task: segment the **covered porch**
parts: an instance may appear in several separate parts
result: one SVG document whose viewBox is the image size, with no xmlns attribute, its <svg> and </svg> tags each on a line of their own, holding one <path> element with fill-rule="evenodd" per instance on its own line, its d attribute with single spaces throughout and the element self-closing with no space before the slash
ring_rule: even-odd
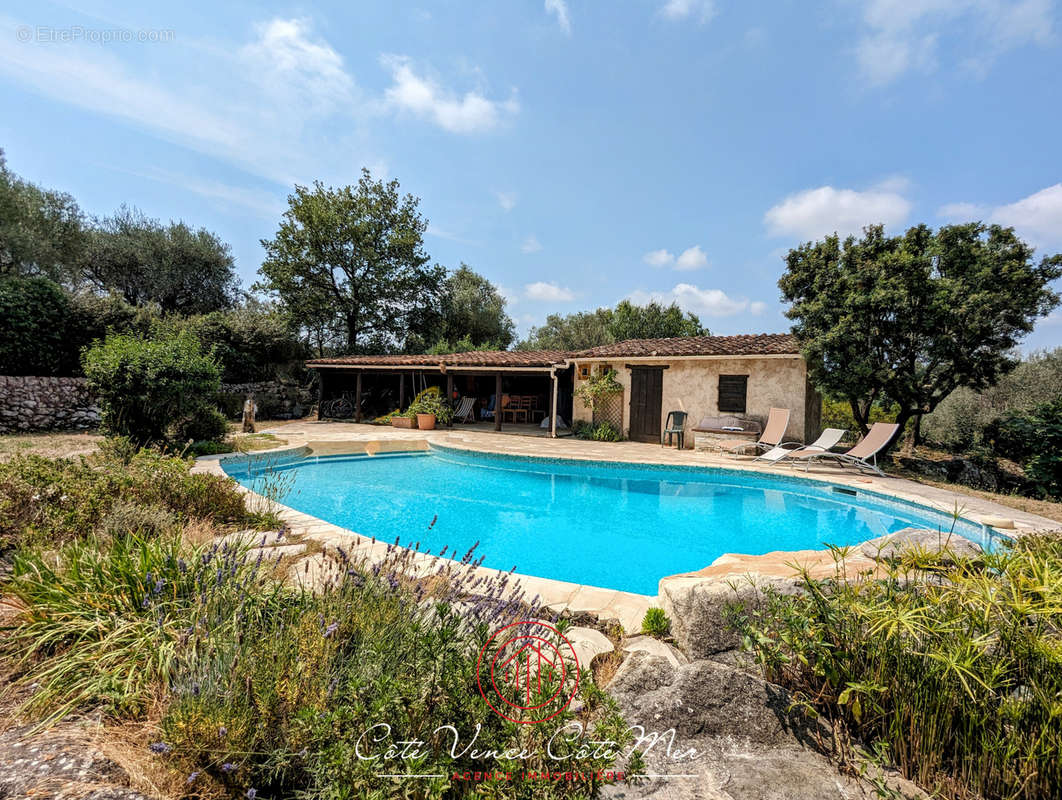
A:
<svg viewBox="0 0 1062 800">
<path fill-rule="evenodd" d="M 317 360 L 307 363 L 318 374 L 318 405 L 320 418 L 368 422 L 397 410 L 405 410 L 419 393 L 435 386 L 453 410 L 462 410 L 462 416 L 448 422 L 446 427 L 553 437 L 568 430 L 572 419 L 572 368 L 565 365 L 559 353 L 474 352 L 441 356 L 359 356 Z"/>
</svg>

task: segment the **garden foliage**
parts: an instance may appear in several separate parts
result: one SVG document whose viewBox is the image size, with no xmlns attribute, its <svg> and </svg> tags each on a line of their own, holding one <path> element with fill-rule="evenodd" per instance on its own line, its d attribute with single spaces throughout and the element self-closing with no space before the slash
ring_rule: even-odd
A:
<svg viewBox="0 0 1062 800">
<path fill-rule="evenodd" d="M 884 743 L 893 762 L 919 785 L 950 798 L 984 797 L 1028 800 L 1062 796 L 1062 647 L 1062 538 L 1029 536 L 977 560 L 915 552 L 890 565 L 880 579 L 814 580 L 805 575 L 806 593 L 790 597 L 769 591 L 762 608 L 734 610 L 735 622 L 769 679 L 793 689 L 798 701 L 869 745 Z M 846 566 L 840 559 L 838 578 Z"/>
<path fill-rule="evenodd" d="M 193 425 L 198 432 L 208 431 L 217 436 L 224 434 L 224 421 L 213 402 L 220 388 L 219 369 L 212 352 L 203 352 L 197 339 L 183 332 L 171 336 L 145 340 L 129 335 L 113 335 L 86 351 L 83 361 L 85 373 L 90 386 L 100 399 L 102 426 L 109 434 L 126 437 L 141 445 L 174 442 Z"/>
</svg>

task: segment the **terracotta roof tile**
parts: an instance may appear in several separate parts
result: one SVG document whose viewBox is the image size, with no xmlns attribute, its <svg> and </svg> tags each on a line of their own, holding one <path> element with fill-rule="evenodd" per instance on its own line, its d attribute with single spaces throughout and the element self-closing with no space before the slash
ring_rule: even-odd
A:
<svg viewBox="0 0 1062 800">
<path fill-rule="evenodd" d="M 757 334 L 748 335 L 638 339 L 625 341 L 577 352 L 549 351 L 482 351 L 437 355 L 411 355 L 407 354 L 344 356 L 311 360 L 307 362 L 308 366 L 397 366 L 437 368 L 441 365 L 457 367 L 522 367 L 547 368 L 571 358 L 630 358 L 647 357 L 788 355 L 800 353 L 796 338 L 789 334 Z"/>
<path fill-rule="evenodd" d="M 348 356 L 316 359 L 307 362 L 308 366 L 421 366 L 435 368 L 440 365 L 472 367 L 476 366 L 491 367 L 545 367 L 564 362 L 568 354 L 560 351 L 475 351 L 463 353 L 436 355 L 409 355 L 405 354 Z"/>
<path fill-rule="evenodd" d="M 741 356 L 798 354 L 800 350 L 796 337 L 790 334 L 752 334 L 746 335 L 665 338 L 659 339 L 632 339 L 571 354 L 571 358 L 604 358 L 682 356 Z"/>
</svg>

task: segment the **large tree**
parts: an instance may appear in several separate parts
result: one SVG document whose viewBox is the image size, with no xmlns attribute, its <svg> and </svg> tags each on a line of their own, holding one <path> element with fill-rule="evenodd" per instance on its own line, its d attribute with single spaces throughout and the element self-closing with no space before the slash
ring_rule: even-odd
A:
<svg viewBox="0 0 1062 800">
<path fill-rule="evenodd" d="M 531 328 L 527 337 L 518 344 L 517 349 L 526 350 L 547 350 L 576 351 L 611 343 L 615 341 L 609 330 L 613 310 L 606 308 L 600 308 L 595 311 L 579 312 L 565 315 L 559 314 L 548 314 L 543 325 Z"/>
<path fill-rule="evenodd" d="M 238 296 L 234 262 L 228 245 L 206 229 L 193 229 L 182 222 L 172 222 L 166 225 L 155 219 L 150 219 L 137 210 L 123 207 L 112 217 L 100 220 L 91 232 L 82 263 L 82 277 L 98 291 L 117 292 L 132 305 L 158 304 L 162 311 L 184 314 L 205 313 L 232 307 Z"/>
<path fill-rule="evenodd" d="M 422 243 L 428 222 L 418 213 L 419 200 L 411 195 L 400 197 L 398 181 L 374 181 L 366 168 L 357 185 L 334 189 L 316 181 L 313 187 L 296 186 L 275 238 L 261 241 L 267 253 L 260 271 L 264 279 L 255 287 L 276 295 L 295 324 L 319 335 L 328 327 L 341 335 L 341 345 L 349 354 L 401 348 L 410 332 L 424 329 L 424 319 L 435 313 L 446 272 L 442 267 L 430 265 Z"/>
<path fill-rule="evenodd" d="M 85 244 L 85 221 L 76 201 L 69 194 L 41 188 L 25 181 L 8 170 L 2 149 L 0 152 L 0 275 L 44 276 L 60 283 L 72 282 Z"/>
<path fill-rule="evenodd" d="M 697 316 L 689 312 L 683 312 L 675 302 L 666 307 L 654 300 L 641 307 L 624 299 L 614 309 L 600 308 L 591 312 L 579 312 L 566 315 L 550 314 L 542 326 L 532 328 L 527 338 L 518 345 L 518 349 L 581 350 L 630 339 L 663 338 L 710 335 L 708 329 L 702 326 Z"/>
<path fill-rule="evenodd" d="M 881 226 L 868 227 L 860 241 L 851 236 L 842 243 L 836 235 L 792 249 L 786 257 L 786 271 L 779 283 L 784 298 L 792 304 L 787 314 L 801 343 L 812 380 L 821 392 L 847 399 L 862 433 L 867 431 L 871 406 L 879 400 L 898 404 L 901 427 L 913 417 L 916 423 L 959 385 L 982 390 L 1015 365 L 1013 350 L 1022 337 L 1031 331 L 1036 320 L 1050 312 L 1060 300 L 1048 284 L 1062 275 L 1062 255 L 1046 256 L 1035 264 L 1033 248 L 1020 240 L 1010 228 L 972 223 L 944 227 L 935 233 L 924 224 L 911 228 L 902 236 L 887 237 Z"/>
<path fill-rule="evenodd" d="M 439 344 L 452 344 L 465 341 L 474 348 L 507 349 L 515 339 L 515 325 L 505 310 L 506 300 L 489 280 L 462 263 L 459 268 L 450 273 L 443 285 L 441 298 Z"/>
<path fill-rule="evenodd" d="M 617 305 L 612 314 L 609 330 L 614 340 L 666 338 L 708 335 L 708 330 L 702 326 L 698 317 L 691 312 L 685 312 L 674 302 L 667 307 L 653 300 L 643 306 L 636 305 L 627 300 L 623 300 Z"/>
</svg>

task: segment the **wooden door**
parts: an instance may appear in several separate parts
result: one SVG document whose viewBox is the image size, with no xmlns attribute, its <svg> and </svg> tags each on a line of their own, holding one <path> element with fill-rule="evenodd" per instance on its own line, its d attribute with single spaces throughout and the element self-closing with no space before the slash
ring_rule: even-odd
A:
<svg viewBox="0 0 1062 800">
<path fill-rule="evenodd" d="M 630 423 L 629 438 L 636 441 L 659 442 L 661 433 L 662 389 L 663 368 L 650 367 L 631 367 Z"/>
</svg>

